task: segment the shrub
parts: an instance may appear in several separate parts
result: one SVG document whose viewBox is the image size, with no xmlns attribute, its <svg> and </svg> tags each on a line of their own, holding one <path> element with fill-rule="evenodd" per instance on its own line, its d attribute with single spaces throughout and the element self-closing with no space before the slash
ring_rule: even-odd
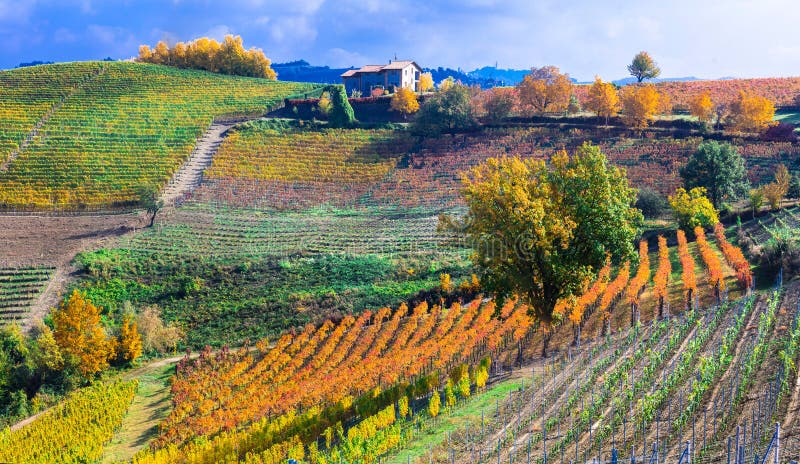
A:
<svg viewBox="0 0 800 464">
<path fill-rule="evenodd" d="M 476 123 L 473 113 L 468 87 L 460 85 L 452 85 L 444 90 L 440 89 L 435 95 L 425 101 L 418 112 L 412 127 L 413 132 L 423 135 L 437 135 L 444 132 L 452 132 L 475 127 Z"/>
<path fill-rule="evenodd" d="M 635 207 L 642 211 L 642 214 L 647 218 L 656 218 L 665 215 L 669 209 L 669 205 L 666 198 L 663 195 L 649 187 L 642 187 L 638 192 Z"/>
<path fill-rule="evenodd" d="M 778 123 L 778 124 L 770 126 L 762 132 L 761 139 L 765 141 L 786 142 L 793 142 L 797 141 L 797 136 L 795 132 L 795 126 L 787 123 Z"/>
<path fill-rule="evenodd" d="M 761 265 L 773 272 L 777 272 L 780 268 L 789 275 L 797 274 L 800 269 L 800 244 L 794 235 L 792 230 L 785 228 L 780 228 L 773 231 L 772 237 L 763 245 L 759 258 Z"/>
<path fill-rule="evenodd" d="M 679 188 L 674 195 L 669 197 L 669 203 L 672 208 L 675 218 L 680 228 L 687 232 L 691 232 L 696 227 L 709 227 L 719 222 L 718 214 L 711 202 L 706 196 L 706 190 L 702 187 L 696 187 L 687 192 L 684 188 Z"/>
</svg>

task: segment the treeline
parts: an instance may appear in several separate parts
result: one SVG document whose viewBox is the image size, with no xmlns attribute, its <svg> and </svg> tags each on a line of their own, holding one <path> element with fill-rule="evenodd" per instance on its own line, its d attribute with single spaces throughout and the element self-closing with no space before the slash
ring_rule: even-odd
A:
<svg viewBox="0 0 800 464">
<path fill-rule="evenodd" d="M 160 40 L 153 50 L 147 45 L 140 46 L 137 61 L 147 63 L 159 64 L 187 69 L 197 69 L 217 73 L 270 79 L 274 80 L 278 77 L 271 67 L 271 62 L 261 49 L 253 48 L 245 50 L 240 36 L 227 35 L 221 44 L 213 39 L 203 37 L 187 43 L 179 42 L 172 47 Z"/>
</svg>

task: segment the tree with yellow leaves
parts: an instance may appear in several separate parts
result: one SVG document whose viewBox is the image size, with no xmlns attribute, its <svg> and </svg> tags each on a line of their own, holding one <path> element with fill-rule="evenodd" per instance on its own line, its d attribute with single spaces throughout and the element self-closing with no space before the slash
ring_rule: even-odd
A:
<svg viewBox="0 0 800 464">
<path fill-rule="evenodd" d="M 572 92 L 572 83 L 567 74 L 562 74 L 556 66 L 546 66 L 541 68 L 532 68 L 530 73 L 517 85 L 518 98 L 521 106 L 529 112 L 533 113 L 552 112 L 562 112 L 567 110 Z"/>
<path fill-rule="evenodd" d="M 271 68 L 271 62 L 260 49 L 252 48 L 245 51 L 241 36 L 226 35 L 222 44 L 213 39 L 202 37 L 187 43 L 180 42 L 171 48 L 163 41 L 159 41 L 153 51 L 146 45 L 140 46 L 137 61 L 141 62 L 159 64 L 183 68 L 201 69 L 211 72 L 264 78 L 273 80 L 277 78 L 276 73 Z"/>
<path fill-rule="evenodd" d="M 630 85 L 623 88 L 620 94 L 624 119 L 631 127 L 643 128 L 648 126 L 650 121 L 656 113 L 664 109 L 664 100 L 662 94 L 652 85 Z"/>
<path fill-rule="evenodd" d="M 441 407 L 441 400 L 439 392 L 436 390 L 434 390 L 430 397 L 428 407 L 428 411 L 429 415 L 435 419 L 439 414 Z"/>
<path fill-rule="evenodd" d="M 605 124 L 608 124 L 609 117 L 616 115 L 619 109 L 619 97 L 616 88 L 610 82 L 603 82 L 599 76 L 596 76 L 595 81 L 590 88 L 588 94 L 588 100 L 585 105 L 586 108 L 595 113 L 599 117 L 605 118 Z"/>
<path fill-rule="evenodd" d="M 625 171 L 611 165 L 597 147 L 584 143 L 571 157 L 565 152 L 555 154 L 548 165 L 541 160 L 513 158 L 491 158 L 465 175 L 462 193 L 468 210 L 461 229 L 469 243 L 477 244 L 472 260 L 482 273 L 481 284 L 484 289 L 493 293 L 501 300 L 512 295 L 520 295 L 529 306 L 530 316 L 547 328 L 552 323 L 557 302 L 581 292 L 587 279 L 593 279 L 611 254 L 612 261 L 620 263 L 634 254 L 632 244 L 642 220 L 641 213 L 632 207 L 637 193 L 629 187 Z M 546 337 L 543 351 L 546 356 L 547 342 Z"/>
<path fill-rule="evenodd" d="M 730 105 L 730 121 L 734 130 L 746 132 L 758 132 L 767 128 L 775 124 L 774 120 L 775 110 L 774 104 L 766 98 L 743 91 L 740 91 L 738 99 Z"/>
<path fill-rule="evenodd" d="M 791 179 L 791 175 L 785 165 L 781 164 L 776 169 L 774 177 L 775 177 L 774 181 L 761 187 L 762 194 L 769 204 L 771 209 L 775 210 L 779 209 L 782 201 L 788 192 Z"/>
<path fill-rule="evenodd" d="M 137 324 L 133 319 L 132 314 L 126 314 L 123 318 L 120 330 L 118 345 L 118 353 L 121 360 L 125 362 L 132 363 L 142 355 L 142 342 L 141 337 L 138 331 Z"/>
<path fill-rule="evenodd" d="M 53 312 L 54 336 L 57 343 L 68 362 L 76 366 L 84 377 L 89 378 L 108 367 L 108 361 L 114 357 L 115 351 L 115 342 L 106 335 L 100 320 L 100 310 L 86 299 L 82 294 L 75 290 L 67 300 L 63 301 L 60 307 Z"/>
<path fill-rule="evenodd" d="M 434 83 L 431 72 L 421 73 L 417 86 L 417 92 L 427 92 L 431 91 L 434 87 Z"/>
<path fill-rule="evenodd" d="M 714 116 L 715 112 L 715 108 L 709 94 L 705 93 L 698 94 L 690 98 L 689 105 L 690 114 L 695 117 L 700 121 L 707 124 Z"/>
<path fill-rule="evenodd" d="M 393 96 L 391 100 L 390 107 L 391 111 L 397 111 L 401 113 L 405 119 L 409 115 L 418 111 L 420 106 L 415 93 L 410 89 L 402 86 Z"/>
</svg>

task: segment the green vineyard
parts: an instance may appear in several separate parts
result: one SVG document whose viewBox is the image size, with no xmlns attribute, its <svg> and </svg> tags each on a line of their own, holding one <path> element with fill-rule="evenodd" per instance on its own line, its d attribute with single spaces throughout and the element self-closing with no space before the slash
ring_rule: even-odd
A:
<svg viewBox="0 0 800 464">
<path fill-rule="evenodd" d="M 309 84 L 277 82 L 252 78 L 226 77 L 201 72 L 178 70 L 163 66 L 126 63 L 93 63 L 89 62 L 38 67 L 33 70 L 0 71 L 0 86 L 14 90 L 0 93 L 0 120 L 4 121 L 0 150 L 0 159 L 6 160 L 0 172 L 0 207 L 7 209 L 54 209 L 83 210 L 133 205 L 139 201 L 138 190 L 144 187 L 160 190 L 188 157 L 197 139 L 216 117 L 230 118 L 262 115 L 281 104 L 285 97 L 313 87 Z M 40 82 L 46 82 L 42 92 L 38 91 Z"/>
<path fill-rule="evenodd" d="M 49 267 L 33 267 L 31 268 L 10 268 L 0 269 L 0 323 L 22 320 L 26 317 L 30 307 L 42 292 L 53 274 L 55 268 Z"/>
</svg>

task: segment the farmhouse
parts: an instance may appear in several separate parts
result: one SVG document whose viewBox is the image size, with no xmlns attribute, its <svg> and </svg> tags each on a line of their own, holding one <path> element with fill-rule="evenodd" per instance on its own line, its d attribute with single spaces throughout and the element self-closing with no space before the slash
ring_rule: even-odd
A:
<svg viewBox="0 0 800 464">
<path fill-rule="evenodd" d="M 385 89 L 405 87 L 416 91 L 419 79 L 422 69 L 414 61 L 402 60 L 392 60 L 386 65 L 368 65 L 356 70 L 349 70 L 342 74 L 343 83 L 348 94 L 351 94 L 353 90 L 358 90 L 364 94 L 368 94 L 375 88 L 381 88 Z"/>
</svg>

